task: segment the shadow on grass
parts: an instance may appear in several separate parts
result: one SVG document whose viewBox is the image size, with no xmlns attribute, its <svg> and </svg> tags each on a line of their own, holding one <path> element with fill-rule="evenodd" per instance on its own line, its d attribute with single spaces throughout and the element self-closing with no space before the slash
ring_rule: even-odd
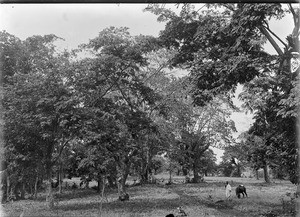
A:
<svg viewBox="0 0 300 217">
<path fill-rule="evenodd" d="M 124 211 L 132 213 L 143 212 L 150 212 L 154 209 L 163 209 L 161 210 L 170 209 L 175 209 L 180 206 L 199 206 L 203 205 L 210 208 L 221 209 L 232 209 L 234 205 L 232 202 L 224 201 L 217 203 L 200 198 L 196 196 L 188 195 L 182 190 L 175 189 L 175 185 L 167 187 L 179 196 L 175 198 L 140 198 L 136 198 L 132 197 L 129 201 L 124 201 L 124 202 L 117 200 L 117 198 L 113 201 L 108 202 L 106 201 L 103 202 L 102 207 L 105 210 Z M 85 202 L 83 201 L 82 203 L 78 202 L 70 204 L 60 204 L 57 208 L 58 210 L 67 211 L 97 209 L 101 206 L 99 201 L 93 201 Z M 134 192 L 140 192 L 141 188 L 136 188 L 134 189 L 130 189 L 130 194 L 134 195 Z M 147 188 L 142 189 L 147 191 Z"/>
<path fill-rule="evenodd" d="M 77 189 L 73 190 L 68 190 L 62 191 L 64 192 L 60 194 L 57 192 L 53 192 L 55 198 L 59 199 L 59 201 L 63 201 L 73 199 L 80 198 L 84 198 L 97 195 L 101 195 L 96 190 L 90 189 Z M 37 201 L 42 202 L 46 200 L 46 192 L 44 192 L 40 194 L 34 201 Z M 106 194 L 109 194 L 117 192 L 117 189 L 108 189 L 107 191 L 106 189 Z"/>
<path fill-rule="evenodd" d="M 144 212 L 151 211 L 154 209 L 174 209 L 181 205 L 182 205 L 182 200 L 178 199 L 180 198 L 177 198 L 173 199 L 132 199 L 128 201 L 122 202 L 117 200 L 110 202 L 105 203 L 105 201 L 102 206 L 104 210 L 108 210 L 132 212 L 138 212 L 142 211 Z M 94 201 L 94 202 L 85 203 L 81 203 L 63 204 L 58 206 L 57 209 L 59 210 L 66 211 L 97 209 L 99 208 L 100 204 L 100 202 L 98 202 Z M 194 203 L 197 204 L 199 203 Z M 194 204 L 189 204 L 192 205 Z"/>
</svg>

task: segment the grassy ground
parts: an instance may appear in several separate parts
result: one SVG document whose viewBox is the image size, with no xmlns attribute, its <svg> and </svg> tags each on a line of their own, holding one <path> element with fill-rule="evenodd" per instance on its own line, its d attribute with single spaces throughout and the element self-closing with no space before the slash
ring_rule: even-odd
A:
<svg viewBox="0 0 300 217">
<path fill-rule="evenodd" d="M 183 184 L 184 177 L 174 177 L 175 184 L 169 185 L 165 185 L 163 181 L 159 184 L 128 187 L 128 192 L 130 196 L 130 200 L 125 202 L 118 201 L 117 189 L 111 189 L 106 191 L 106 197 L 102 198 L 95 191 L 90 189 L 86 190 L 81 189 L 64 191 L 62 195 L 56 195 L 57 199 L 55 209 L 47 210 L 45 202 L 45 194 L 41 193 L 36 201 L 26 200 L 7 203 L 2 206 L 3 216 L 20 216 L 21 212 L 25 216 L 35 216 L 39 217 L 48 216 L 67 217 L 67 216 L 116 217 L 137 217 L 141 216 L 154 217 L 163 217 L 170 213 L 176 214 L 176 207 L 181 206 L 189 216 L 199 217 L 204 216 L 226 217 L 241 216 L 249 217 L 254 216 L 296 216 L 289 213 L 290 207 L 288 204 L 284 207 L 280 197 L 290 202 L 290 198 L 285 194 L 295 192 L 296 187 L 287 181 L 277 181 L 269 185 L 264 184 L 262 180 L 241 178 L 205 177 L 205 183 L 193 184 Z M 233 193 L 231 201 L 225 201 L 225 193 L 224 182 L 229 181 L 233 188 L 242 182 L 247 187 L 248 198 L 237 199 Z M 159 176 L 166 181 L 167 176 Z"/>
</svg>

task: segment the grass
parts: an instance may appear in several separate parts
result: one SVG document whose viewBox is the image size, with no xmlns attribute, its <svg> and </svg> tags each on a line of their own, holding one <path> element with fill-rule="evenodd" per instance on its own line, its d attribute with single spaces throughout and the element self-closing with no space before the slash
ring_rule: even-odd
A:
<svg viewBox="0 0 300 217">
<path fill-rule="evenodd" d="M 101 196 L 93 190 L 89 189 L 81 189 L 64 191 L 62 195 L 55 195 L 58 202 L 53 210 L 48 210 L 45 201 L 45 193 L 39 194 L 38 200 L 25 200 L 7 203 L 2 206 L 5 216 L 19 216 L 23 212 L 23 216 L 38 217 L 48 216 L 63 217 L 87 216 L 94 217 L 98 217 L 102 216 L 107 217 L 143 217 L 141 216 L 154 217 L 165 216 L 170 213 L 176 213 L 176 207 L 181 206 L 189 216 L 199 217 L 204 216 L 219 217 L 248 216 L 264 216 L 268 217 L 275 216 L 294 216 L 283 209 L 280 198 L 285 198 L 286 202 L 290 199 L 285 194 L 295 192 L 296 187 L 287 181 L 280 181 L 267 185 L 261 180 L 242 178 L 206 177 L 205 183 L 193 184 L 183 184 L 184 177 L 176 177 L 175 175 L 174 180 L 176 184 L 166 185 L 162 183 L 154 185 L 132 186 L 127 189 L 130 196 L 130 200 L 125 202 L 118 201 L 117 189 L 109 189 L 105 198 L 102 198 L 102 207 L 100 207 Z M 248 198 L 239 199 L 235 197 L 234 192 L 230 201 L 225 200 L 225 193 L 224 182 L 229 181 L 233 188 L 242 182 L 247 187 Z M 165 178 L 167 181 L 167 176 L 159 176 Z"/>
</svg>

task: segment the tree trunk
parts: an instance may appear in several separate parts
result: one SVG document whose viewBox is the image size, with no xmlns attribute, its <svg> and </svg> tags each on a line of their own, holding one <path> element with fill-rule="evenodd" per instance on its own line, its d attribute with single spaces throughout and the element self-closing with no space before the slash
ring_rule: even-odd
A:
<svg viewBox="0 0 300 217">
<path fill-rule="evenodd" d="M 146 151 L 146 157 L 145 161 L 144 158 L 141 163 L 141 171 L 142 169 L 141 174 L 142 172 L 141 177 L 141 183 L 148 183 L 149 181 L 149 168 L 150 156 L 148 148 Z"/>
<path fill-rule="evenodd" d="M 101 193 L 100 192 L 103 186 L 102 185 L 103 181 L 102 180 L 102 176 L 100 175 L 98 176 L 97 185 L 98 183 L 97 189 L 97 193 Z"/>
<path fill-rule="evenodd" d="M 169 183 L 172 183 L 172 169 L 170 165 L 169 172 Z M 171 163 L 170 164 L 171 166 Z"/>
<path fill-rule="evenodd" d="M 116 182 L 118 187 L 119 200 L 123 201 L 128 200 L 129 200 L 129 196 L 126 192 L 126 185 L 125 187 L 126 180 L 128 176 L 129 172 L 130 164 L 126 162 L 128 162 L 128 159 L 126 159 L 125 162 L 121 162 L 117 162 L 117 173 L 118 173 Z"/>
<path fill-rule="evenodd" d="M 265 163 L 264 166 L 263 171 L 264 169 L 264 178 L 266 183 L 270 183 L 270 181 L 268 169 L 267 163 Z"/>
<path fill-rule="evenodd" d="M 1 203 L 5 203 L 6 202 L 8 198 L 6 197 L 8 197 L 7 190 L 8 186 L 7 179 L 8 174 L 7 176 L 7 170 L 3 170 L 2 172 L 1 170 L 1 186 L 2 184 L 1 193 Z"/>
<path fill-rule="evenodd" d="M 38 174 L 37 174 L 34 187 L 34 195 L 33 196 L 35 200 L 37 197 L 38 187 L 38 183 L 39 179 Z"/>
<path fill-rule="evenodd" d="M 241 165 L 239 163 L 235 166 L 237 166 L 237 173 L 238 177 L 241 177 Z"/>
<path fill-rule="evenodd" d="M 52 177 L 51 168 L 52 167 L 48 166 L 47 171 L 47 176 L 46 187 L 47 191 L 46 202 L 48 206 L 48 208 L 52 209 L 54 206 L 54 198 L 52 188 L 51 182 L 52 184 Z"/>
<path fill-rule="evenodd" d="M 198 163 L 199 159 L 200 158 L 196 158 L 195 160 L 194 158 L 193 168 L 193 172 L 194 176 L 192 180 L 193 183 L 198 183 L 202 181 L 201 179 L 202 177 L 198 174 L 200 174 L 199 161 Z"/>
<path fill-rule="evenodd" d="M 259 180 L 259 173 L 257 168 L 255 171 L 256 179 Z"/>
<path fill-rule="evenodd" d="M 9 175 L 7 174 L 6 178 L 7 182 L 5 183 L 7 183 L 7 187 L 6 192 L 7 198 L 8 200 L 11 198 L 9 198 L 11 194 L 11 185 Z"/>
<path fill-rule="evenodd" d="M 146 163 L 142 161 L 142 166 L 141 164 L 142 170 L 141 179 L 141 183 L 148 183 L 149 180 L 148 179 L 149 174 L 148 171 L 147 163 Z"/>
<path fill-rule="evenodd" d="M 22 181 L 20 184 L 20 193 L 21 191 L 20 199 L 25 199 L 25 183 Z"/>
<path fill-rule="evenodd" d="M 58 184 L 59 190 L 59 194 L 63 193 L 62 192 L 62 182 L 63 184 L 62 175 L 62 163 L 61 162 L 59 163 L 58 180 L 56 181 L 60 182 Z"/>
<path fill-rule="evenodd" d="M 199 177 L 199 169 L 197 165 L 194 165 L 193 168 L 193 174 L 194 176 L 192 182 L 195 183 L 199 183 L 201 180 L 200 181 L 201 177 L 200 175 Z"/>
</svg>

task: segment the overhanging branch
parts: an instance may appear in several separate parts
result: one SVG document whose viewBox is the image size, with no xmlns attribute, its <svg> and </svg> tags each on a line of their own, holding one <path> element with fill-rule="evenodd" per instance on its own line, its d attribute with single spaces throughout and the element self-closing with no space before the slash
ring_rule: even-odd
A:
<svg viewBox="0 0 300 217">
<path fill-rule="evenodd" d="M 260 26 L 262 27 L 259 27 L 259 29 L 262 33 L 262 34 L 266 36 L 269 41 L 279 55 L 282 56 L 283 54 L 283 52 L 275 41 L 270 34 L 266 29 L 264 26 Z"/>
</svg>

